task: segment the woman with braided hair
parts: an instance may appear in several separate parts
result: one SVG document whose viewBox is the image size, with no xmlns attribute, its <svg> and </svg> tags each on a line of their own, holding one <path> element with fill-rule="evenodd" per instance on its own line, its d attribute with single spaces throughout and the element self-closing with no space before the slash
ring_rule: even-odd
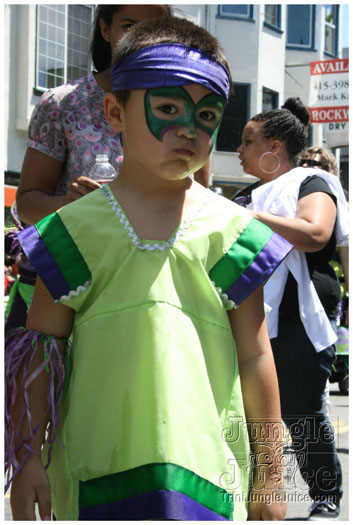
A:
<svg viewBox="0 0 353 525">
<path fill-rule="evenodd" d="M 266 318 L 275 360 L 280 390 L 282 417 L 292 436 L 292 441 L 303 478 L 308 484 L 310 497 L 314 500 L 310 510 L 309 520 L 326 519 L 337 519 L 339 512 L 339 502 L 342 495 L 342 475 L 331 426 L 323 408 L 323 394 L 335 355 L 336 334 L 333 328 L 336 307 L 340 297 L 339 281 L 329 263 L 337 245 L 348 245 L 348 212 L 342 188 L 338 178 L 321 169 L 295 167 L 294 159 L 307 146 L 307 129 L 309 113 L 299 98 L 289 98 L 281 108 L 257 114 L 246 124 L 238 151 L 243 171 L 258 177 L 259 181 L 233 197 L 234 201 L 248 207 L 256 218 L 270 227 L 293 245 L 294 249 L 265 285 L 264 300 L 271 309 Z"/>
</svg>

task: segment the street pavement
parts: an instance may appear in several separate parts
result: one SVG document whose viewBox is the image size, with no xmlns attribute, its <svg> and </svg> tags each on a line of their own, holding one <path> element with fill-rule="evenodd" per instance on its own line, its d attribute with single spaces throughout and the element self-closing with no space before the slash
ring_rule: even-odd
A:
<svg viewBox="0 0 353 525">
<path fill-rule="evenodd" d="M 330 384 L 330 418 L 334 428 L 337 449 L 343 472 L 343 487 L 344 493 L 341 502 L 341 513 L 338 521 L 348 521 L 349 517 L 349 494 L 348 490 L 349 462 L 349 412 L 348 405 L 349 397 L 341 395 L 339 391 L 338 383 Z M 308 491 L 306 486 L 302 480 L 297 466 L 295 458 L 289 447 L 286 450 L 285 456 L 286 474 L 286 486 L 288 503 L 288 507 L 286 521 L 305 521 L 307 518 L 311 501 L 308 495 Z M 4 515 L 5 521 L 10 521 L 12 518 L 9 501 L 9 493 L 4 496 Z"/>
</svg>

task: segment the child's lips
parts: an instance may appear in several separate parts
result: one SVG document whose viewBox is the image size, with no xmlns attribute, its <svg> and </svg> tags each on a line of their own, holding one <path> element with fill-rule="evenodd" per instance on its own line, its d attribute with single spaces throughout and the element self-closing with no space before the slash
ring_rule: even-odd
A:
<svg viewBox="0 0 353 525">
<path fill-rule="evenodd" d="M 173 150 L 178 154 L 182 156 L 189 157 L 191 157 L 195 155 L 195 152 L 191 149 L 183 147 L 179 147 L 181 148 L 177 148 Z"/>
</svg>

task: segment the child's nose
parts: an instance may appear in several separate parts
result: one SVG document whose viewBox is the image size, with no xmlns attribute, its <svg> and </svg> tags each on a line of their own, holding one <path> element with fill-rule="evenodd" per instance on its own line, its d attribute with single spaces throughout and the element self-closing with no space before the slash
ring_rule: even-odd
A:
<svg viewBox="0 0 353 525">
<path fill-rule="evenodd" d="M 242 149 L 242 145 L 243 144 L 239 145 L 236 151 L 239 153 L 240 153 Z"/>
<path fill-rule="evenodd" d="M 189 139 L 192 139 L 197 137 L 197 133 L 196 129 L 195 124 L 190 122 L 189 124 L 178 127 L 177 132 L 177 136 L 183 136 Z"/>
</svg>

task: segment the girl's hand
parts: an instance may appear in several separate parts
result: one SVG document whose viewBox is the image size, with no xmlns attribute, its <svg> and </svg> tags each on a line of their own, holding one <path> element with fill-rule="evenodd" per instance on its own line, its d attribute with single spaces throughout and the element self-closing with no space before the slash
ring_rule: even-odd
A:
<svg viewBox="0 0 353 525">
<path fill-rule="evenodd" d="M 79 176 L 75 181 L 71 183 L 68 189 L 66 196 L 67 201 L 70 202 L 74 201 L 89 193 L 94 190 L 102 186 L 99 183 L 89 178 L 84 176 Z"/>
<path fill-rule="evenodd" d="M 252 482 L 252 488 L 250 491 L 249 499 L 248 520 L 257 521 L 280 521 L 284 520 L 287 509 L 287 502 L 286 493 L 283 487 L 283 458 L 282 447 L 277 447 L 277 454 L 266 453 L 266 448 L 262 447 L 262 452 L 257 455 L 261 463 L 254 467 Z"/>
<path fill-rule="evenodd" d="M 260 489 L 253 488 L 250 493 L 248 515 L 248 520 L 253 521 L 280 521 L 284 520 L 286 514 L 287 506 L 285 491 L 277 488 L 269 489 L 264 488 Z"/>
<path fill-rule="evenodd" d="M 36 520 L 35 509 L 35 503 L 38 502 L 39 512 L 41 520 L 51 520 L 51 506 L 50 487 L 48 477 L 39 457 L 35 455 L 29 457 L 18 473 L 15 477 L 12 483 L 10 499 L 13 517 L 13 520 Z"/>
</svg>

